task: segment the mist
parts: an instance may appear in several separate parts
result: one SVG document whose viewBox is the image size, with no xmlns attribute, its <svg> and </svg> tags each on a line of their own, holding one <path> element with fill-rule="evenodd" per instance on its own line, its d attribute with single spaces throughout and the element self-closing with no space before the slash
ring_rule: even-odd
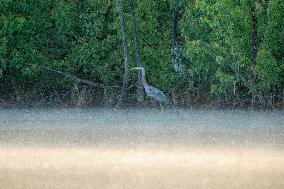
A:
<svg viewBox="0 0 284 189">
<path fill-rule="evenodd" d="M 204 110 L 188 110 L 178 109 L 174 110 L 154 109 L 62 109 L 2 109 L 0 115 L 0 185 L 6 188 L 94 188 L 211 188 L 282 188 L 284 175 L 284 111 Z"/>
</svg>

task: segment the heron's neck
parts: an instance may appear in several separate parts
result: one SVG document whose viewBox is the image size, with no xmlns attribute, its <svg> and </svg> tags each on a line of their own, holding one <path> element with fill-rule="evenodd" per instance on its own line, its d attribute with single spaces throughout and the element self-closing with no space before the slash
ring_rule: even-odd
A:
<svg viewBox="0 0 284 189">
<path fill-rule="evenodd" d="M 143 68 L 141 71 L 141 76 L 142 82 L 144 86 L 148 86 L 148 84 L 145 77 L 147 77 L 145 75 L 145 71 Z"/>
</svg>

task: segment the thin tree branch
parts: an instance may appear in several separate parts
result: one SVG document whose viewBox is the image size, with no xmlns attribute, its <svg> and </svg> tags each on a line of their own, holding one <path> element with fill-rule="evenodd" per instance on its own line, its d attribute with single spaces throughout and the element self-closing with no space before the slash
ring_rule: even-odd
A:
<svg viewBox="0 0 284 189">
<path fill-rule="evenodd" d="M 105 86 L 101 83 L 99 83 L 92 81 L 79 78 L 78 77 L 67 72 L 65 72 L 58 70 L 53 69 L 48 67 L 43 66 L 39 67 L 50 72 L 57 73 L 55 74 L 61 75 L 77 82 L 78 83 L 82 83 L 93 86 L 101 86 L 99 87 Z"/>
</svg>

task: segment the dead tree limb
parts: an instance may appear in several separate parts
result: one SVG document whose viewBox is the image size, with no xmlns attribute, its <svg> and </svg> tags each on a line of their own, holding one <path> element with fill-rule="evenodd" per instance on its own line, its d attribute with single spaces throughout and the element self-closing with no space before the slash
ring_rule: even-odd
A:
<svg viewBox="0 0 284 189">
<path fill-rule="evenodd" d="M 102 87 L 105 86 L 101 83 L 99 83 L 92 81 L 79 78 L 78 77 L 67 72 L 65 72 L 58 70 L 53 69 L 48 67 L 43 66 L 39 67 L 47 71 L 58 74 L 59 75 L 61 75 L 74 81 L 77 83 L 82 83 L 87 85 L 96 86 Z"/>
</svg>

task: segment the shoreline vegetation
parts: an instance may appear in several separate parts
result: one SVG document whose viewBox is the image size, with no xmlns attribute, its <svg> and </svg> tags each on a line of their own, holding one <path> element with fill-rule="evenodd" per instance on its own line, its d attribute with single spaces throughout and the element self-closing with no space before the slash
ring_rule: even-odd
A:
<svg viewBox="0 0 284 189">
<path fill-rule="evenodd" d="M 115 110 L 116 109 L 132 110 L 147 109 L 156 109 L 179 110 L 241 110 L 239 111 L 246 110 L 258 110 L 262 111 L 271 110 L 281 111 L 284 110 L 283 106 L 273 106 L 260 104 L 254 105 L 233 106 L 230 104 L 219 103 L 215 102 L 211 102 L 211 104 L 202 104 L 186 105 L 188 106 L 182 105 L 171 105 L 169 106 L 165 105 L 161 105 L 155 101 L 151 100 L 142 105 L 137 106 L 136 104 L 127 104 L 122 107 L 116 107 L 115 104 L 110 105 L 100 104 L 85 104 L 85 100 L 83 104 L 74 104 L 70 101 L 44 101 L 44 99 L 37 102 L 38 101 L 14 102 L 7 102 L 0 98 L 0 110 L 3 109 L 39 109 L 37 108 L 44 109 L 66 109 L 64 108 L 71 109 L 111 109 Z"/>
<path fill-rule="evenodd" d="M 215 1 L 202 0 L 198 1 L 168 0 L 164 1 L 148 0 L 139 1 L 79 0 L 70 1 L 56 0 L 21 1 L 5 0 L 0 3 L 0 107 L 80 107 L 161 107 L 158 103 L 147 97 L 143 90 L 140 73 L 131 72 L 130 68 L 141 66 L 145 67 L 147 81 L 170 96 L 175 107 L 190 108 L 218 108 L 241 109 L 253 108 L 268 109 L 284 109 L 284 0 L 250 1 L 219 0 Z"/>
</svg>

